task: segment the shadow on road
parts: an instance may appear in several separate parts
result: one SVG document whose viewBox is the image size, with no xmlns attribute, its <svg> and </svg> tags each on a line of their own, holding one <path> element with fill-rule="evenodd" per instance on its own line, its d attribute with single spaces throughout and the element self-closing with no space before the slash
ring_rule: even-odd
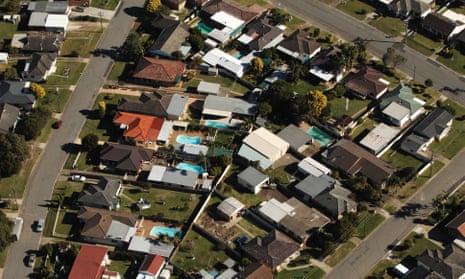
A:
<svg viewBox="0 0 465 279">
<path fill-rule="evenodd" d="M 143 15 L 145 11 L 144 10 L 143 8 L 139 7 L 129 7 L 124 9 L 124 12 L 130 16 L 135 17 L 139 17 Z"/>
<path fill-rule="evenodd" d="M 62 145 L 62 150 L 66 152 L 67 153 L 78 153 L 80 149 L 80 145 L 79 144 L 71 143 L 67 143 Z"/>
</svg>

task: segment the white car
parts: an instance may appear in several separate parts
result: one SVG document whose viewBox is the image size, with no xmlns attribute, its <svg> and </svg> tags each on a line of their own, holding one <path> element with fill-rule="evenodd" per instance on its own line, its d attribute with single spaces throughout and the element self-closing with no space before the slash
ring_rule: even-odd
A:
<svg viewBox="0 0 465 279">
<path fill-rule="evenodd" d="M 86 180 L 86 177 L 81 175 L 72 175 L 71 178 L 72 181 L 83 182 L 87 181 Z"/>
</svg>

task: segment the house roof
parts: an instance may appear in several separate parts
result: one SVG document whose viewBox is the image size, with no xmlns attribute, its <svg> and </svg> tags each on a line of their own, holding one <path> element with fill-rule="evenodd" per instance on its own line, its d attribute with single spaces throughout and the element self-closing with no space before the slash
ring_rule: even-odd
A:
<svg viewBox="0 0 465 279">
<path fill-rule="evenodd" d="M 66 30 L 69 20 L 67 15 L 57 14 L 48 14 L 46 18 L 45 27 L 48 28 L 62 28 Z"/>
<path fill-rule="evenodd" d="M 265 264 L 274 269 L 290 256 L 299 250 L 299 244 L 284 234 L 276 230 L 273 230 L 264 237 L 263 238 L 259 236 L 246 243 L 241 246 L 241 249 L 252 258 L 260 263 Z"/>
<path fill-rule="evenodd" d="M 212 16 L 218 12 L 222 11 L 231 15 L 246 22 L 247 23 L 266 10 L 266 9 L 257 5 L 252 5 L 254 6 L 248 7 L 244 6 L 235 1 L 231 0 L 216 0 L 208 2 L 204 7 L 202 7 L 201 11 L 208 14 Z"/>
<path fill-rule="evenodd" d="M 245 208 L 245 205 L 233 197 L 229 197 L 224 200 L 218 205 L 217 210 L 218 210 L 227 216 L 232 216 L 240 211 Z"/>
<path fill-rule="evenodd" d="M 119 170 L 123 171 L 136 172 L 138 171 L 142 162 L 146 161 L 150 161 L 153 155 L 154 151 L 151 149 L 146 149 L 139 147 L 120 144 L 112 143 L 105 143 L 100 152 L 100 160 L 113 162 L 116 164 L 114 167 Z"/>
<path fill-rule="evenodd" d="M 295 210 L 292 206 L 285 202 L 280 202 L 273 198 L 263 203 L 259 206 L 258 211 L 263 215 L 272 220 L 273 222 L 278 223 L 286 216 L 291 216 L 295 215 Z"/>
<path fill-rule="evenodd" d="M 166 54 L 171 55 L 173 52 L 178 51 L 189 35 L 189 29 L 188 25 L 183 22 L 176 20 L 169 16 L 161 14 L 152 22 L 152 26 L 154 27 L 156 35 L 156 39 L 154 44 L 150 47 L 149 52 L 153 52 L 159 50 Z"/>
<path fill-rule="evenodd" d="M 422 25 L 426 27 L 437 32 L 441 35 L 447 37 L 448 37 L 451 32 L 453 31 L 457 24 L 448 18 L 437 13 L 431 13 L 427 14 L 424 19 Z"/>
<path fill-rule="evenodd" d="M 162 104 L 163 102 L 165 97 L 167 98 L 171 97 L 168 106 L 166 110 L 168 114 L 168 116 L 174 116 L 179 117 L 183 115 L 185 111 L 186 107 L 187 102 L 188 103 L 189 98 L 190 97 L 179 94 L 173 94 L 171 95 L 162 97 Z"/>
<path fill-rule="evenodd" d="M 237 175 L 238 179 L 240 179 L 244 181 L 249 185 L 253 185 L 254 186 L 264 182 L 265 180 L 269 179 L 269 176 L 263 173 L 251 166 L 249 166 Z"/>
<path fill-rule="evenodd" d="M 329 164 L 351 175 L 361 174 L 363 175 L 373 182 L 379 184 L 383 183 L 385 179 L 389 178 L 394 172 L 394 168 L 366 150 L 351 141 L 346 139 L 342 139 L 335 144 L 329 147 L 323 154 Z"/>
<path fill-rule="evenodd" d="M 83 204 L 90 206 L 99 206 L 108 208 L 109 207 L 116 205 L 119 201 L 118 193 L 121 187 L 122 181 L 119 179 L 111 179 L 106 177 L 102 177 L 97 184 L 89 184 L 87 189 L 82 191 L 81 196 L 77 201 Z"/>
<path fill-rule="evenodd" d="M 417 153 L 427 142 L 429 140 L 425 138 L 417 135 L 413 133 L 412 133 L 403 139 L 400 146 L 401 150 L 402 150 L 408 153 L 414 154 Z"/>
<path fill-rule="evenodd" d="M 221 87 L 219 83 L 206 82 L 202 80 L 198 85 L 197 87 L 197 91 L 200 93 L 211 94 L 215 94 L 215 95 L 219 93 L 220 87 Z"/>
<path fill-rule="evenodd" d="M 248 37 L 248 41 L 247 46 L 248 44 L 249 49 L 256 50 L 261 50 L 271 42 L 277 37 L 283 34 L 283 31 L 272 24 L 270 18 L 266 16 L 264 16 L 255 19 L 247 25 L 245 29 L 245 33 Z"/>
<path fill-rule="evenodd" d="M 30 27 L 45 27 L 45 26 L 47 19 L 48 13 L 44 12 L 32 12 L 30 15 L 28 25 Z"/>
<path fill-rule="evenodd" d="M 376 154 L 377 154 L 385 147 L 400 133 L 400 129 L 395 127 L 389 126 L 383 123 L 380 123 L 363 138 L 360 142 L 360 144 Z"/>
<path fill-rule="evenodd" d="M 42 12 L 54 14 L 65 14 L 68 10 L 68 1 L 54 1 L 50 2 L 46 1 L 29 1 L 28 4 L 27 10 L 30 12 Z"/>
<path fill-rule="evenodd" d="M 411 115 L 415 114 L 419 110 L 422 108 L 425 102 L 418 98 L 412 93 L 412 89 L 406 86 L 400 85 L 390 92 L 381 100 L 380 105 L 380 109 L 383 110 L 387 109 L 387 107 L 394 103 L 400 106 L 404 107 L 408 109 Z M 397 117 L 393 115 L 387 114 L 392 117 Z M 396 116 L 399 117 L 401 116 Z"/>
<path fill-rule="evenodd" d="M 186 65 L 182 62 L 173 60 L 152 58 L 143 56 L 139 60 L 134 71 L 133 77 L 135 78 L 163 82 L 177 82 L 179 78 L 183 75 Z"/>
<path fill-rule="evenodd" d="M 310 174 L 317 177 L 323 175 L 321 174 L 325 174 L 327 175 L 331 173 L 331 170 L 324 165 L 314 159 L 310 157 L 306 157 L 298 163 L 298 169 L 306 174 Z"/>
<path fill-rule="evenodd" d="M 234 114 L 238 114 L 250 116 L 254 116 L 256 114 L 257 110 L 256 104 L 247 102 L 247 101 L 238 98 L 234 98 L 224 97 L 212 95 L 208 95 L 205 99 L 203 106 L 202 114 L 206 114 L 224 116 L 224 115 L 229 116 L 234 113 Z"/>
<path fill-rule="evenodd" d="M 352 199 L 350 197 L 353 193 L 347 189 L 337 185 L 335 185 L 333 189 L 327 190 L 321 193 L 315 197 L 314 201 L 327 210 L 333 217 L 337 219 L 341 215 L 346 212 L 351 211 L 357 207 L 357 203 Z"/>
<path fill-rule="evenodd" d="M 252 263 L 248 265 L 241 271 L 240 272 L 240 278 L 247 279 L 273 279 L 274 275 L 271 269 L 265 265 L 263 264 L 256 263 Z"/>
<path fill-rule="evenodd" d="M 180 186 L 183 186 L 191 188 L 195 188 L 197 182 L 198 174 L 197 172 L 189 171 L 168 167 L 158 165 L 154 165 L 151 170 L 147 179 L 148 181 L 159 182 Z"/>
<path fill-rule="evenodd" d="M 39 76 L 41 77 L 45 75 L 50 69 L 57 57 L 57 53 L 33 53 L 31 59 L 28 59 L 24 71 L 28 75 L 35 76 Z"/>
<path fill-rule="evenodd" d="M 97 246 L 82 245 L 75 259 L 72 267 L 68 277 L 70 279 L 80 279 L 84 278 L 91 279 L 100 279 L 105 270 L 104 259 L 108 252 L 108 248 Z"/>
<path fill-rule="evenodd" d="M 245 66 L 244 66 L 242 61 L 231 55 L 217 48 L 213 48 L 206 53 L 202 58 L 203 62 L 204 62 L 212 66 L 219 66 L 233 73 L 238 77 L 242 77 L 244 70 Z"/>
<path fill-rule="evenodd" d="M 194 155 L 200 155 L 201 152 L 203 155 L 207 155 L 208 153 L 208 149 L 209 149 L 207 145 L 197 144 L 183 144 L 182 147 L 182 152 L 187 154 Z"/>
<path fill-rule="evenodd" d="M 296 126 L 292 124 L 290 124 L 278 133 L 277 136 L 289 143 L 290 147 L 296 150 L 305 145 L 312 142 L 313 138 L 308 134 Z"/>
<path fill-rule="evenodd" d="M 139 272 L 143 272 L 143 273 L 155 276 L 159 274 L 165 263 L 165 261 L 163 257 L 159 255 L 147 254 L 149 255 L 146 255 L 139 269 Z"/>
<path fill-rule="evenodd" d="M 243 143 L 249 146 L 262 154 L 273 161 L 277 160 L 286 152 L 289 147 L 289 143 L 288 143 L 270 131 L 263 127 L 260 127 L 248 135 L 243 139 Z"/>
<path fill-rule="evenodd" d="M 113 122 L 117 124 L 123 124 L 127 126 L 123 134 L 126 137 L 132 138 L 137 141 L 145 142 L 146 141 L 150 141 L 155 142 L 158 138 L 161 129 L 165 120 L 154 116 L 150 116 L 139 114 L 123 112 L 119 112 L 114 116 Z"/>
<path fill-rule="evenodd" d="M 242 144 L 238 152 L 238 155 L 242 157 L 247 159 L 249 161 L 259 161 L 259 164 L 262 169 L 266 169 L 270 167 L 272 165 L 273 161 L 254 149 L 249 146 L 245 144 Z"/>
<path fill-rule="evenodd" d="M 431 271 L 435 272 L 441 276 L 440 278 L 444 278 L 451 279 L 459 278 L 465 274 L 465 251 L 454 244 L 450 244 L 443 250 L 428 250 L 423 253 L 417 257 L 417 262 L 426 267 Z"/>
<path fill-rule="evenodd" d="M 447 223 L 445 227 L 448 229 L 456 231 L 463 237 L 465 238 L 465 210 L 464 210 L 453 219 L 448 223 Z"/>
<path fill-rule="evenodd" d="M 436 108 L 419 122 L 413 129 L 413 132 L 419 135 L 430 139 L 440 135 L 444 130 L 448 128 L 448 123 L 453 119 L 453 115 L 444 109 L 440 108 Z"/>
<path fill-rule="evenodd" d="M 0 104 L 8 104 L 18 106 L 25 106 L 34 104 L 36 97 L 24 88 L 26 88 L 26 82 L 12 81 L 0 81 Z"/>
<path fill-rule="evenodd" d="M 344 85 L 349 90 L 351 90 L 360 95 L 366 97 L 368 97 L 370 94 L 377 95 L 388 88 L 389 82 L 381 78 L 382 74 L 373 68 L 368 66 L 362 69 L 357 73 L 352 73 L 348 76 Z"/>
<path fill-rule="evenodd" d="M 5 134 L 10 132 L 10 131 L 18 120 L 18 118 L 20 114 L 20 109 L 12 105 L 6 104 L 0 104 L 0 134 Z"/>
<path fill-rule="evenodd" d="M 410 115 L 410 109 L 396 102 L 391 102 L 390 104 L 385 107 L 382 111 L 382 113 L 389 117 L 398 121 L 400 121 L 404 119 Z"/>
<path fill-rule="evenodd" d="M 171 115 L 179 117 L 184 113 L 187 102 L 189 98 L 186 96 L 178 94 L 163 95 L 160 98 L 154 94 L 142 93 L 137 100 L 133 99 L 123 98 L 122 99 L 117 108 L 120 111 L 135 113 L 154 116 L 162 118 L 166 118 Z"/>
<path fill-rule="evenodd" d="M 336 185 L 340 183 L 335 179 L 330 176 L 323 174 L 319 176 L 315 176 L 310 174 L 296 185 L 295 188 L 300 191 L 309 196 L 313 199 L 314 198 L 325 190 L 334 188 L 335 184 Z"/>
<path fill-rule="evenodd" d="M 296 58 L 301 59 L 311 55 L 321 47 L 320 43 L 309 39 L 308 38 L 310 34 L 309 32 L 299 29 L 298 29 L 278 44 L 278 50 L 282 51 Z"/>
<path fill-rule="evenodd" d="M 171 243 L 165 243 L 158 240 L 157 239 L 147 238 L 140 236 L 136 235 L 132 237 L 128 247 L 128 251 L 134 251 L 148 254 L 152 254 L 159 255 L 163 257 L 168 258 L 173 250 L 175 246 Z"/>
<path fill-rule="evenodd" d="M 61 35 L 57 34 L 45 33 L 35 33 L 31 34 L 27 34 L 26 41 L 24 45 L 21 50 L 29 52 L 59 52 L 62 44 L 63 39 Z"/>
</svg>

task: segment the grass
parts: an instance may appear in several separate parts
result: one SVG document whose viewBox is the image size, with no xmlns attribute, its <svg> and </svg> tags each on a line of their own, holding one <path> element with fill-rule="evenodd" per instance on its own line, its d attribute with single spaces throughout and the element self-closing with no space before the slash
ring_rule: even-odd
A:
<svg viewBox="0 0 465 279">
<path fill-rule="evenodd" d="M 74 53 L 77 53 L 79 57 L 83 57 L 87 58 L 91 56 L 91 52 L 95 49 L 101 34 L 100 32 L 68 32 L 67 37 L 63 44 L 61 51 L 61 56 L 70 56 Z"/>
<path fill-rule="evenodd" d="M 48 119 L 38 138 L 37 137 L 37 142 L 44 143 L 46 143 L 48 140 L 52 131 L 52 127 L 56 120 L 52 118 Z"/>
<path fill-rule="evenodd" d="M 284 270 L 278 273 L 276 277 L 278 279 L 304 279 L 302 278 L 309 279 L 319 279 L 324 277 L 325 276 L 325 272 L 321 269 L 317 267 L 311 267 L 303 269 L 291 270 Z"/>
<path fill-rule="evenodd" d="M 317 91 L 315 90 L 323 91 L 327 88 L 326 87 L 319 85 L 314 85 L 304 80 L 301 80 L 301 79 L 293 86 L 293 90 L 298 93 L 301 94 L 307 94 L 311 91 Z"/>
<path fill-rule="evenodd" d="M 57 68 L 56 72 L 48 77 L 47 81 L 46 86 L 55 85 L 72 85 L 76 84 L 80 77 L 87 63 L 75 62 L 66 62 L 58 60 L 56 64 Z M 68 74 L 66 75 L 66 69 L 70 69 L 67 70 Z"/>
<path fill-rule="evenodd" d="M 107 266 L 108 270 L 115 271 L 119 272 L 120 275 L 124 275 L 130 267 L 131 265 L 131 261 L 129 260 L 117 260 L 113 259 L 112 258 L 111 263 L 108 267 Z"/>
<path fill-rule="evenodd" d="M 91 2 L 91 6 L 97 8 L 105 9 L 110 10 L 114 10 L 117 6 L 119 2 L 119 0 L 94 0 Z"/>
<path fill-rule="evenodd" d="M 438 42 L 434 41 L 423 35 L 418 33 L 415 33 L 415 34 L 406 38 L 405 41 L 406 45 L 418 51 L 426 56 L 430 56 L 435 52 L 433 51 L 441 46 L 440 42 Z"/>
<path fill-rule="evenodd" d="M 66 235 L 66 236 L 70 235 L 71 230 L 72 230 L 74 223 L 73 221 L 77 220 L 77 211 L 64 210 L 60 210 L 55 230 L 55 234 L 56 233 L 60 235 Z M 54 220 L 50 220 L 50 222 L 54 223 Z"/>
<path fill-rule="evenodd" d="M 367 236 L 386 219 L 380 214 L 371 213 L 367 211 L 364 212 L 360 213 L 359 219 L 361 220 L 358 226 L 357 227 L 357 235 L 360 239 L 364 239 Z"/>
<path fill-rule="evenodd" d="M 3 268 L 5 264 L 6 258 L 8 254 L 10 246 L 8 246 L 4 248 L 2 252 L 0 252 L 0 268 Z"/>
<path fill-rule="evenodd" d="M 395 263 L 392 261 L 386 259 L 382 259 L 384 260 L 379 261 L 377 265 L 375 266 L 371 272 L 371 276 L 370 276 L 366 278 L 371 278 L 372 275 L 375 278 L 393 278 L 385 271 L 392 267 L 394 267 Z"/>
<path fill-rule="evenodd" d="M 252 234 L 252 235 L 257 236 L 265 237 L 267 234 L 268 233 L 264 230 L 256 226 L 252 223 L 250 222 L 246 219 L 242 218 L 238 223 L 240 226 Z"/>
<path fill-rule="evenodd" d="M 348 110 L 346 110 L 346 98 L 335 98 L 327 102 L 331 105 L 331 114 L 334 116 L 340 116 L 347 115 L 352 116 L 352 117 L 356 115 L 360 112 L 366 109 L 366 108 L 371 101 L 370 100 L 350 99 L 349 100 Z"/>
<path fill-rule="evenodd" d="M 126 63 L 119 61 L 118 61 L 114 63 L 111 71 L 107 79 L 108 80 L 115 81 L 119 80 L 119 77 L 123 74 L 126 64 Z"/>
<path fill-rule="evenodd" d="M 398 257 L 398 258 L 403 259 L 408 256 L 417 257 L 415 256 L 419 255 L 428 249 L 437 249 L 441 248 L 426 238 L 424 237 L 417 238 L 415 233 L 413 232 L 408 235 L 406 239 L 404 240 L 402 245 L 406 243 L 406 240 L 411 241 L 412 245 L 409 248 L 405 249 L 400 249 L 400 251 L 393 251 L 393 254 Z"/>
<path fill-rule="evenodd" d="M 465 55 L 459 51 L 454 49 L 450 50 L 453 54 L 452 58 L 446 58 L 442 56 L 438 56 L 437 60 L 449 68 L 461 74 L 465 74 Z"/>
<path fill-rule="evenodd" d="M 265 6 L 269 3 L 267 1 L 263 0 L 239 0 L 235 1 L 247 7 L 249 7 L 253 5 L 254 4 L 256 4 L 260 6 Z"/>
<path fill-rule="evenodd" d="M 444 163 L 443 163 L 439 161 L 434 161 L 432 168 L 431 175 L 430 174 L 430 168 L 426 169 L 424 173 L 420 175 L 412 182 L 405 184 L 399 191 L 397 195 L 400 201 L 404 202 L 413 194 L 432 177 L 436 173 L 444 166 Z"/>
<path fill-rule="evenodd" d="M 17 32 L 18 28 L 18 24 L 15 24 L 1 21 L 0 24 L 0 43 L 3 44 L 4 40 L 7 39 L 7 40 L 12 39 L 13 35 Z"/>
<path fill-rule="evenodd" d="M 290 22 L 286 23 L 287 28 L 285 32 L 288 33 L 292 32 L 298 29 L 303 27 L 307 22 L 293 15 L 292 16 Z"/>
<path fill-rule="evenodd" d="M 401 19 L 392 17 L 379 17 L 378 19 L 370 21 L 370 25 L 371 25 L 384 32 L 385 33 L 394 37 L 396 37 L 408 31 L 406 25 Z"/>
<path fill-rule="evenodd" d="M 371 130 L 376 127 L 377 123 L 377 122 L 370 118 L 365 118 L 362 123 L 358 125 L 353 129 L 351 133 L 351 137 L 355 139 L 355 138 L 359 137 L 362 133 L 366 132 L 366 130 Z"/>
<path fill-rule="evenodd" d="M 216 249 L 215 244 L 211 242 L 207 239 L 195 231 L 191 230 L 186 236 L 181 244 L 181 248 L 189 242 L 193 243 L 192 246 L 193 249 L 179 249 L 175 255 L 173 259 L 174 264 L 180 268 L 185 271 L 205 269 L 210 271 L 215 264 L 224 262 L 228 258 L 224 251 Z"/>
<path fill-rule="evenodd" d="M 48 106 L 54 114 L 55 113 L 59 113 L 63 112 L 66 105 L 71 95 L 72 91 L 71 91 L 67 89 L 59 89 L 58 94 L 57 93 L 56 88 L 47 88 L 47 92 L 46 96 L 42 99 L 38 99 L 38 106 Z"/>
<path fill-rule="evenodd" d="M 259 196 L 247 191 L 247 190 L 241 188 L 239 189 L 240 186 L 235 187 L 229 184 L 225 183 L 225 184 L 221 190 L 222 193 L 236 198 L 237 199 L 248 207 L 254 206 L 262 202 L 263 201 Z"/>
<path fill-rule="evenodd" d="M 392 215 L 393 214 L 399 209 L 394 205 L 390 204 L 385 204 L 384 208 L 388 213 Z"/>
<path fill-rule="evenodd" d="M 364 20 L 366 17 L 366 15 L 375 11 L 375 8 L 359 0 L 347 0 L 337 6 L 338 9 L 360 20 Z"/>
<path fill-rule="evenodd" d="M 381 157 L 382 160 L 399 170 L 408 167 L 412 167 L 416 169 L 418 169 L 423 164 L 421 161 L 414 157 L 407 154 L 402 153 L 395 150 L 390 149 L 384 154 Z"/>
<path fill-rule="evenodd" d="M 345 258 L 356 246 L 353 242 L 349 241 L 340 245 L 325 262 L 332 267 L 336 266 L 339 262 Z"/>
<path fill-rule="evenodd" d="M 211 76 L 200 73 L 200 71 L 197 71 L 195 77 L 188 81 L 183 83 L 182 87 L 185 88 L 191 87 L 196 88 L 200 82 L 200 81 L 204 80 L 203 81 L 215 83 L 219 83 L 221 87 L 226 88 L 230 88 L 230 90 L 234 92 L 239 94 L 243 94 L 248 93 L 249 89 L 243 86 L 229 77 L 225 77 L 220 75 L 216 76 Z"/>
</svg>

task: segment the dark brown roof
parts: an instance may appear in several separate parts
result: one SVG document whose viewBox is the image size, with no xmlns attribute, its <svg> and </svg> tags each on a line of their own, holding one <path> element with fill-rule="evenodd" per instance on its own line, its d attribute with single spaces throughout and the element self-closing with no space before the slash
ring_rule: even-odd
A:
<svg viewBox="0 0 465 279">
<path fill-rule="evenodd" d="M 458 232 L 461 236 L 465 238 L 465 210 L 463 210 L 463 211 L 448 223 L 445 227 L 450 230 L 454 230 Z"/>
<path fill-rule="evenodd" d="M 179 61 L 164 59 L 160 59 L 149 57 L 141 57 L 138 62 L 135 70 L 133 76 L 135 78 L 164 82 L 175 82 L 183 75 L 185 68 L 185 63 Z"/>
<path fill-rule="evenodd" d="M 111 211 L 103 209 L 93 208 L 84 206 L 80 208 L 80 211 L 77 217 L 84 223 L 84 225 L 81 231 L 81 235 L 85 237 L 100 238 L 105 238 L 109 228 L 113 220 L 117 221 L 131 227 L 135 226 L 137 220 L 137 216 L 132 214 L 123 212 Z"/>
<path fill-rule="evenodd" d="M 394 173 L 394 168 L 358 145 L 349 140 L 343 139 L 328 148 L 324 155 L 329 164 L 351 175 L 361 174 L 368 178 L 371 181 L 377 184 L 381 184 Z"/>
<path fill-rule="evenodd" d="M 371 67 L 367 67 L 362 69 L 357 73 L 353 73 L 348 76 L 345 85 L 346 88 L 355 92 L 356 93 L 365 97 L 369 96 L 370 94 L 377 95 L 388 88 L 388 84 L 380 81 L 382 75 L 378 71 Z"/>
<path fill-rule="evenodd" d="M 163 15 L 159 15 L 152 23 L 153 28 L 155 29 L 156 37 L 155 43 L 151 46 L 149 51 L 153 52 L 154 51 L 160 50 L 170 55 L 179 49 L 189 35 L 189 26 L 183 22 L 176 20 L 169 16 Z"/>
<path fill-rule="evenodd" d="M 453 31 L 456 26 L 456 25 L 453 21 L 448 18 L 436 13 L 429 13 L 425 18 L 423 21 L 423 26 L 427 28 L 435 31 L 443 36 L 448 37 L 451 32 Z"/>
<path fill-rule="evenodd" d="M 254 39 L 248 44 L 249 49 L 260 50 L 268 44 L 278 36 L 284 32 L 269 22 L 272 21 L 268 16 L 264 16 L 255 19 L 247 25 L 246 30 L 246 34 Z"/>
<path fill-rule="evenodd" d="M 25 71 L 27 75 L 36 76 L 41 76 L 41 77 L 45 75 L 47 71 L 49 71 L 53 63 L 56 59 L 58 54 L 54 53 L 33 53 L 31 59 L 26 62 L 30 63 L 29 67 L 27 71 Z"/>
<path fill-rule="evenodd" d="M 271 269 L 265 265 L 256 263 L 252 263 L 245 267 L 243 271 L 240 272 L 239 277 L 241 279 L 273 279 L 274 275 Z"/>
<path fill-rule="evenodd" d="M 120 111 L 135 113 L 137 113 L 154 116 L 162 118 L 168 118 L 167 108 L 173 95 L 167 95 L 162 97 L 161 99 L 153 94 L 142 93 L 138 100 L 130 99 L 123 98 L 117 108 L 119 112 Z"/>
<path fill-rule="evenodd" d="M 311 54 L 320 47 L 320 44 L 317 42 L 309 39 L 310 33 L 304 30 L 298 29 L 282 41 L 279 46 L 288 50 L 299 53 L 300 56 L 305 55 L 309 55 Z"/>
<path fill-rule="evenodd" d="M 63 38 L 61 35 L 45 33 L 34 33 L 32 34 L 28 34 L 25 44 L 21 50 L 29 52 L 59 52 L 62 44 Z"/>
<path fill-rule="evenodd" d="M 266 9 L 257 5 L 254 5 L 250 7 L 246 7 L 232 0 L 214 0 L 207 4 L 201 10 L 211 16 L 218 12 L 222 11 L 227 13 L 235 17 L 245 21 L 247 23 L 265 11 Z"/>
<path fill-rule="evenodd" d="M 274 230 L 263 238 L 259 236 L 246 243 L 241 246 L 241 249 L 252 258 L 261 263 L 265 264 L 274 269 L 290 256 L 299 250 L 299 244 L 284 234 L 276 230 Z"/>
<path fill-rule="evenodd" d="M 122 144 L 112 143 L 105 143 L 100 152 L 100 160 L 113 162 L 115 164 L 115 168 L 121 171 L 137 172 L 140 168 L 141 162 L 146 161 L 150 161 L 153 155 L 154 151 L 150 149 L 146 149 L 139 147 L 126 145 Z"/>
</svg>

